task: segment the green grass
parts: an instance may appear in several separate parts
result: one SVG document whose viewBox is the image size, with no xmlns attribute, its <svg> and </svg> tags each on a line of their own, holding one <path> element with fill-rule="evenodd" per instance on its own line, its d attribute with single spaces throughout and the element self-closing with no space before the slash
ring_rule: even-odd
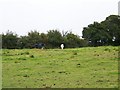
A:
<svg viewBox="0 0 120 90">
<path fill-rule="evenodd" d="M 62 50 L 58 49 L 43 49 L 45 50 L 37 49 L 13 49 L 11 50 L 7 49 L 3 49 L 3 58 L 2 62 L 3 66 L 3 88 L 54 88 L 117 88 L 118 86 L 118 47 L 106 46 L 103 47 L 91 47 L 72 49 L 66 49 Z"/>
</svg>

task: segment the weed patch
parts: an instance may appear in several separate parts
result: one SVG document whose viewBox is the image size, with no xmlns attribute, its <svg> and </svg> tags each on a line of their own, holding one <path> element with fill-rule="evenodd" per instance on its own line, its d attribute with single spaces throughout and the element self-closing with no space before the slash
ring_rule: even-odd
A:
<svg viewBox="0 0 120 90">
<path fill-rule="evenodd" d="M 110 51 L 108 52 L 112 51 L 108 48 L 105 48 L 104 51 Z"/>
<path fill-rule="evenodd" d="M 20 58 L 17 59 L 19 60 L 28 60 L 25 58 L 20 57 Z"/>
<path fill-rule="evenodd" d="M 34 58 L 34 55 L 30 55 L 30 58 Z"/>
</svg>

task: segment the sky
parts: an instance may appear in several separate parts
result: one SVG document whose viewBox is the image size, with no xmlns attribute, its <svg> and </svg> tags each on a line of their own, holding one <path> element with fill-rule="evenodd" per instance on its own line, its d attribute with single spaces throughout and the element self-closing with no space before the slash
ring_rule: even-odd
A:
<svg viewBox="0 0 120 90">
<path fill-rule="evenodd" d="M 95 21 L 100 22 L 110 15 L 118 15 L 118 3 L 120 0 L 0 0 L 0 33 L 5 33 L 9 30 L 21 36 L 27 35 L 28 32 L 36 30 L 37 31 L 41 33 L 47 33 L 47 31 L 55 29 L 59 30 L 60 32 L 65 31 L 71 31 L 75 34 L 81 36 L 82 36 L 82 33 L 83 27 L 87 27 L 88 25 L 93 23 Z"/>
</svg>

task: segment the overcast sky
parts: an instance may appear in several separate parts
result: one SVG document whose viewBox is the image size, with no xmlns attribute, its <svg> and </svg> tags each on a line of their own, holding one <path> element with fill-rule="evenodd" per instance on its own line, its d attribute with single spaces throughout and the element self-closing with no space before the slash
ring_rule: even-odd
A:
<svg viewBox="0 0 120 90">
<path fill-rule="evenodd" d="M 83 27 L 87 27 L 87 26 L 95 21 L 101 22 L 101 21 L 105 20 L 106 17 L 110 15 L 117 15 L 118 13 L 118 1 L 120 1 L 120 0 L 0 0 L 0 33 L 6 33 L 7 30 L 9 30 L 14 32 L 19 35 L 27 35 L 27 31 L 28 32 L 32 30 L 36 30 L 42 33 L 42 32 L 46 33 L 48 30 L 57 29 L 61 31 L 63 30 L 66 31 L 72 31 L 73 33 L 81 36 L 82 34 Z"/>
</svg>

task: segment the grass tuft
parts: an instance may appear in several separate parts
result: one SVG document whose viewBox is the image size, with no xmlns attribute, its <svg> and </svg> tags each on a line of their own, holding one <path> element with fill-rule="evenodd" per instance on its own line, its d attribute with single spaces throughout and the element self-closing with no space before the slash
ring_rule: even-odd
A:
<svg viewBox="0 0 120 90">
<path fill-rule="evenodd" d="M 28 60 L 25 58 L 20 57 L 20 58 L 17 59 L 19 60 Z"/>
<path fill-rule="evenodd" d="M 30 58 L 34 58 L 34 55 L 30 55 Z"/>
<path fill-rule="evenodd" d="M 108 52 L 112 51 L 108 48 L 105 48 L 104 51 L 110 51 Z"/>
</svg>

